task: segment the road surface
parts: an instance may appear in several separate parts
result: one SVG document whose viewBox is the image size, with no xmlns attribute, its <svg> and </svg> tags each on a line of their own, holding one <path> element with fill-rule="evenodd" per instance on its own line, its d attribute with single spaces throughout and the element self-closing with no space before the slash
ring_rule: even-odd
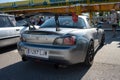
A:
<svg viewBox="0 0 120 80">
<path fill-rule="evenodd" d="M 83 64 L 78 64 L 70 66 L 66 68 L 60 68 L 58 69 L 54 68 L 53 64 L 39 63 L 29 62 L 31 61 L 23 62 L 22 63 L 21 58 L 17 51 L 16 46 L 11 46 L 3 48 L 0 49 L 0 80 L 120 80 L 120 32 L 117 33 L 117 37 L 116 38 L 112 38 L 111 34 L 113 34 L 109 31 L 106 31 L 106 41 L 104 46 L 98 49 L 97 53 L 96 53 L 93 66 L 89 68 L 89 67 L 84 66 Z"/>
</svg>

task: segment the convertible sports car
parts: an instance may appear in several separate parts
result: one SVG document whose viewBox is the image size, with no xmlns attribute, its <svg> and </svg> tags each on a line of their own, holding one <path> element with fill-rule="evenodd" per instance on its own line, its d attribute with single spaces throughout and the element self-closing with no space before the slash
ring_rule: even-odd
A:
<svg viewBox="0 0 120 80">
<path fill-rule="evenodd" d="M 79 16 L 77 21 L 74 21 L 72 16 L 59 16 L 58 18 L 54 18 L 54 17 L 49 19 L 42 24 L 40 28 L 36 30 L 32 30 L 26 31 L 25 32 L 21 34 L 21 40 L 18 44 L 18 51 L 22 57 L 23 62 L 24 61 L 30 60 L 37 60 L 51 62 L 57 64 L 64 64 L 71 65 L 69 64 L 83 63 L 83 61 L 86 65 L 91 66 L 93 62 L 94 58 L 94 53 L 98 46 L 103 45 L 104 45 L 105 37 L 104 30 L 103 30 L 99 28 L 95 28 L 94 25 L 90 24 L 89 18 L 85 16 Z"/>
</svg>

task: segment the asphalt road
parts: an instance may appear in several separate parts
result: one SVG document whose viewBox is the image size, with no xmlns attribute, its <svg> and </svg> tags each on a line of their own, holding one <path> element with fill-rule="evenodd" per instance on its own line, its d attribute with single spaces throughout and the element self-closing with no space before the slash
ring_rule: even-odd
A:
<svg viewBox="0 0 120 80">
<path fill-rule="evenodd" d="M 106 41 L 104 46 L 98 49 L 97 53 L 96 53 L 93 66 L 89 68 L 90 67 L 87 67 L 82 64 L 78 64 L 70 66 L 66 68 L 60 68 L 58 69 L 54 68 L 53 64 L 39 63 L 29 62 L 31 61 L 23 62 L 22 63 L 21 58 L 17 51 L 16 46 L 17 45 L 1 48 L 0 51 L 0 80 L 120 80 L 120 32 L 117 33 L 117 37 L 116 38 L 112 38 L 111 32 L 107 31 L 106 34 Z"/>
</svg>

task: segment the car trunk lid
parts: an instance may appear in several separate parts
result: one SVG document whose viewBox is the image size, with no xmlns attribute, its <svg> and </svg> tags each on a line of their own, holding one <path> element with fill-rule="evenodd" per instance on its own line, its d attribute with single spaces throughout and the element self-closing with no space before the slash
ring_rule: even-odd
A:
<svg viewBox="0 0 120 80">
<path fill-rule="evenodd" d="M 75 29 L 70 29 L 66 28 L 68 29 L 64 28 L 60 28 L 62 29 L 60 31 L 56 31 L 55 28 L 42 28 L 44 29 L 41 28 L 40 30 L 28 31 L 27 31 L 23 34 L 22 35 L 22 36 L 25 40 L 27 43 L 31 43 L 44 44 L 53 44 L 54 40 L 59 37 L 72 32 L 73 31 L 77 30 Z"/>
</svg>

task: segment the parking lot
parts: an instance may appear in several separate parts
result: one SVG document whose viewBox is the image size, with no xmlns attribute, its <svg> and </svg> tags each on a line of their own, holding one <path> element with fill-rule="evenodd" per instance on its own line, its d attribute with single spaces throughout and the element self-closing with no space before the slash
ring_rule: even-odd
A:
<svg viewBox="0 0 120 80">
<path fill-rule="evenodd" d="M 16 45 L 5 47 L 0 49 L 0 80 L 119 80 L 120 78 L 120 31 L 117 32 L 117 36 L 116 38 L 112 38 L 112 34 L 111 31 L 106 31 L 106 39 L 105 44 L 104 46 L 99 48 L 96 53 L 93 66 L 89 68 L 90 67 L 87 67 L 82 64 L 78 64 L 69 66 L 66 68 L 62 68 L 56 69 L 53 64 L 41 63 L 40 62 L 36 63 L 28 61 L 27 62 L 23 62 L 22 63 L 21 58 L 17 51 Z"/>
</svg>

